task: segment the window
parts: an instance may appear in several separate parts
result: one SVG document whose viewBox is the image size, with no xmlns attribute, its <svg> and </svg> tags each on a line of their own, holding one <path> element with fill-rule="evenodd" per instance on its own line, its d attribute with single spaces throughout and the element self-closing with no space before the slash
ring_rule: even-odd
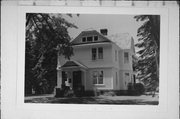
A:
<svg viewBox="0 0 180 119">
<path fill-rule="evenodd" d="M 98 57 L 99 59 L 103 59 L 103 48 L 101 47 L 99 48 L 98 49 Z"/>
<path fill-rule="evenodd" d="M 83 37 L 82 40 L 82 42 L 86 42 L 86 37 Z"/>
<path fill-rule="evenodd" d="M 103 84 L 103 71 L 100 71 L 99 74 L 98 80 L 98 84 Z"/>
<path fill-rule="evenodd" d="M 118 80 L 117 71 L 116 74 L 116 86 L 118 86 Z"/>
<path fill-rule="evenodd" d="M 97 70 L 96 72 L 95 70 L 93 73 L 93 84 L 97 84 L 98 74 Z"/>
<path fill-rule="evenodd" d="M 115 61 L 117 61 L 117 50 L 115 50 Z"/>
<path fill-rule="evenodd" d="M 129 73 L 124 73 L 126 74 L 124 75 L 129 77 Z"/>
<path fill-rule="evenodd" d="M 97 48 L 92 48 L 92 60 L 96 60 L 98 58 L 99 59 L 103 59 L 103 48 L 101 47 Z"/>
<path fill-rule="evenodd" d="M 94 41 L 98 41 L 98 36 L 94 36 Z"/>
<path fill-rule="evenodd" d="M 130 74 L 129 73 L 125 73 L 125 79 L 126 81 L 130 81 Z"/>
<path fill-rule="evenodd" d="M 92 42 L 93 41 L 93 37 L 91 36 L 89 37 L 87 37 L 87 42 Z"/>
<path fill-rule="evenodd" d="M 129 63 L 129 56 L 128 52 L 124 52 L 124 63 Z"/>
<path fill-rule="evenodd" d="M 92 60 L 96 60 L 96 48 L 92 48 Z"/>
<path fill-rule="evenodd" d="M 103 71 L 94 71 L 93 74 L 93 84 L 103 84 Z"/>
</svg>

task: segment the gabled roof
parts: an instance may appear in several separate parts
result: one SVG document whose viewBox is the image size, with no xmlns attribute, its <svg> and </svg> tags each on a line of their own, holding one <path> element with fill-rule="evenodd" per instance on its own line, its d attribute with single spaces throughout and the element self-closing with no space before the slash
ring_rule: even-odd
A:
<svg viewBox="0 0 180 119">
<path fill-rule="evenodd" d="M 88 67 L 77 61 L 72 60 L 70 61 L 66 61 L 66 63 L 65 64 L 61 66 L 61 68 L 72 67 L 81 67 L 87 69 Z"/>
<path fill-rule="evenodd" d="M 76 44 L 88 44 L 86 43 L 81 43 L 80 38 L 81 37 L 89 35 L 89 36 L 92 35 L 96 35 L 103 39 L 104 40 L 93 42 L 87 42 L 89 43 L 93 43 L 106 42 L 111 42 L 111 40 L 110 40 L 106 37 L 100 33 L 95 30 L 91 30 L 89 31 L 82 31 L 76 38 L 71 41 L 71 44 L 75 45 Z M 79 42 L 78 43 L 78 41 L 79 41 Z"/>
<path fill-rule="evenodd" d="M 93 42 L 89 42 L 92 43 L 107 42 L 112 42 L 119 46 L 121 49 L 131 49 L 131 45 L 132 46 L 134 42 L 133 39 L 129 34 L 130 33 L 121 33 L 108 36 L 105 36 L 95 30 L 90 30 L 88 31 L 82 31 L 76 38 L 71 41 L 71 42 L 73 45 L 80 44 L 86 44 L 88 43 L 83 43 L 80 41 L 80 37 L 82 37 L 88 35 L 97 35 L 103 39 L 104 40 Z"/>
<path fill-rule="evenodd" d="M 109 36 L 108 35 L 108 39 L 109 39 L 118 45 L 120 48 L 125 49 L 130 49 L 133 41 L 131 40 L 133 40 L 131 36 L 130 37 L 129 33 L 118 33 L 120 34 L 116 34 Z"/>
</svg>

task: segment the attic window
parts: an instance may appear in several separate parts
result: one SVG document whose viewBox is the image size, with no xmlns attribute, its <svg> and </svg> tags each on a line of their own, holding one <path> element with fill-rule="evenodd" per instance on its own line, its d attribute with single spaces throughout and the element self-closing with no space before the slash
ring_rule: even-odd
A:
<svg viewBox="0 0 180 119">
<path fill-rule="evenodd" d="M 93 41 L 93 37 L 91 36 L 89 37 L 87 37 L 87 42 L 92 42 Z"/>
<path fill-rule="evenodd" d="M 86 37 L 83 37 L 82 40 L 82 42 L 86 42 Z"/>
<path fill-rule="evenodd" d="M 98 36 L 94 36 L 94 41 L 98 41 Z"/>
</svg>

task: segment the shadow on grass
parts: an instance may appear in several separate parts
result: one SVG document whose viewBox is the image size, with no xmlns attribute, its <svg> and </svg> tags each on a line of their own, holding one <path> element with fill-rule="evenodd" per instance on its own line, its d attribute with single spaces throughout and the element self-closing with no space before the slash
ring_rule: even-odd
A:
<svg viewBox="0 0 180 119">
<path fill-rule="evenodd" d="M 107 99 L 100 97 L 75 97 L 59 98 L 50 97 L 48 98 L 40 98 L 29 100 L 25 100 L 26 103 L 44 103 L 61 104 L 109 104 L 130 105 L 158 105 L 158 101 L 144 101 L 143 99 L 139 99 L 123 100 L 115 100 Z"/>
</svg>

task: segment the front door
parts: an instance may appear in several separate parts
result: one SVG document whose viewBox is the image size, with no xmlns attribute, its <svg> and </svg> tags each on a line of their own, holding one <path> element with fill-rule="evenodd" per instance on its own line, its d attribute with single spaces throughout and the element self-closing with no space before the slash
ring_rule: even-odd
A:
<svg viewBox="0 0 180 119">
<path fill-rule="evenodd" d="M 73 88 L 76 89 L 81 86 L 82 82 L 81 84 L 81 73 L 83 72 L 79 71 L 74 71 L 73 74 Z"/>
</svg>

